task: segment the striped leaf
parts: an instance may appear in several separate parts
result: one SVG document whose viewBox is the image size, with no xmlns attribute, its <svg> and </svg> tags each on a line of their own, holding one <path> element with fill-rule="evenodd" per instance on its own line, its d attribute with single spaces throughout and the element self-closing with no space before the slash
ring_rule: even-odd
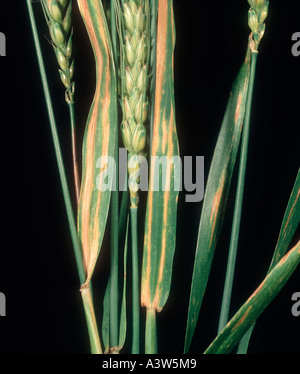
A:
<svg viewBox="0 0 300 374">
<path fill-rule="evenodd" d="M 290 277 L 296 269 L 300 262 L 300 240 L 277 264 L 247 301 L 244 304 L 228 323 L 204 353 L 207 354 L 221 354 L 230 353 L 245 333 L 282 289 Z"/>
<path fill-rule="evenodd" d="M 300 170 L 299 168 L 295 183 L 288 203 L 277 242 L 273 258 L 271 263 L 270 268 L 271 269 L 276 265 L 285 254 L 288 248 L 299 225 L 300 221 Z"/>
<path fill-rule="evenodd" d="M 117 105 L 116 74 L 113 61 L 111 42 L 101 0 L 77 0 L 80 12 L 86 27 L 94 53 L 96 65 L 96 86 L 94 98 L 90 109 L 83 142 L 82 181 L 78 214 L 78 230 L 82 245 L 85 265 L 87 276 L 86 285 L 91 278 L 101 247 L 106 225 L 110 202 L 112 185 L 111 171 L 107 170 L 107 178 L 105 178 L 105 170 L 101 169 L 100 156 L 104 162 L 106 157 L 113 157 L 115 148 L 115 138 L 117 130 Z"/>
<path fill-rule="evenodd" d="M 300 170 L 299 168 L 295 183 L 288 203 L 282 223 L 276 246 L 272 260 L 268 272 L 270 272 L 278 263 L 283 257 L 286 253 L 291 242 L 299 225 L 300 221 Z M 246 354 L 250 340 L 255 325 L 254 323 L 241 340 L 238 347 L 237 354 Z"/>
<path fill-rule="evenodd" d="M 198 317 L 209 276 L 213 259 L 215 247 L 222 227 L 225 208 L 240 141 L 244 116 L 249 82 L 250 68 L 250 55 L 248 49 L 245 60 L 234 82 L 225 113 L 218 138 L 210 168 L 203 204 L 199 227 L 191 289 L 184 351 L 188 352 L 197 322 Z"/>
<path fill-rule="evenodd" d="M 156 62 L 156 77 L 155 100 L 153 127 L 153 134 L 151 148 L 151 162 L 145 228 L 143 261 L 142 270 L 142 280 L 141 301 L 143 306 L 160 311 L 166 303 L 169 293 L 171 280 L 172 266 L 175 248 L 178 193 L 175 186 L 178 186 L 180 175 L 178 168 L 179 149 L 175 121 L 174 85 L 173 70 L 173 57 L 175 42 L 175 35 L 173 9 L 173 2 L 169 0 L 159 0 L 158 7 L 157 47 Z M 168 165 L 164 171 L 160 170 L 160 161 L 165 160 L 172 161 L 172 157 L 175 162 Z M 155 184 L 159 174 L 161 185 L 155 192 Z"/>
</svg>

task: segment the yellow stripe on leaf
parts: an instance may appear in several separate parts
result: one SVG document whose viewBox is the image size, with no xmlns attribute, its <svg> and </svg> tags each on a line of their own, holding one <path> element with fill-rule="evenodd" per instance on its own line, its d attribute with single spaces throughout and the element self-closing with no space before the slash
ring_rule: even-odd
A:
<svg viewBox="0 0 300 374">
<path fill-rule="evenodd" d="M 143 306 L 160 311 L 166 303 L 169 294 L 176 237 L 177 206 L 179 191 L 175 191 L 176 181 L 175 165 L 171 163 L 165 173 L 159 174 L 165 178 L 161 182 L 159 191 L 153 191 L 156 179 L 159 157 L 166 157 L 170 161 L 175 156 L 179 156 L 179 150 L 175 119 L 174 78 L 174 68 L 173 59 L 174 55 L 175 35 L 173 8 L 173 2 L 169 0 L 159 0 L 158 7 L 156 71 L 155 105 L 153 127 L 153 134 L 151 148 L 151 159 L 149 188 L 147 206 L 145 230 L 143 264 L 142 269 L 142 286 L 141 301 Z M 169 189 L 164 190 L 164 186 L 170 186 Z"/>
<path fill-rule="evenodd" d="M 96 64 L 96 87 L 88 118 L 83 142 L 82 173 L 82 182 L 78 213 L 78 229 L 83 251 L 87 279 L 86 284 L 91 279 L 102 244 L 108 215 L 111 193 L 111 188 L 103 188 L 105 181 L 97 163 L 100 157 L 114 157 L 115 138 L 117 130 L 117 99 L 115 67 L 113 63 L 110 37 L 101 1 L 83 0 L 77 0 L 80 12 L 85 24 L 93 50 Z"/>
</svg>

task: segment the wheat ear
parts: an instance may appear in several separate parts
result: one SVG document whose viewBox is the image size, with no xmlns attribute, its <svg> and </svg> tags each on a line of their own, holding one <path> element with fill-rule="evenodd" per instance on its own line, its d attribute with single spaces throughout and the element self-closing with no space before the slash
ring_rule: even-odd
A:
<svg viewBox="0 0 300 374">
<path fill-rule="evenodd" d="M 149 10 L 149 6 L 148 1 L 138 0 L 128 0 L 123 2 L 124 38 L 124 84 L 125 90 L 123 100 L 123 121 L 121 125 L 121 131 L 124 144 L 128 151 L 130 158 L 143 154 L 146 146 L 147 132 L 145 126 L 148 117 L 149 107 L 149 102 L 147 97 L 148 75 L 148 58 L 149 36 L 148 30 Z M 138 194 L 133 185 L 136 181 L 135 177 L 138 173 L 139 166 L 138 159 L 132 163 L 129 167 L 129 187 L 131 199 L 131 206 L 136 207 L 138 203 Z"/>
<path fill-rule="evenodd" d="M 42 0 L 42 5 L 44 13 L 49 29 L 51 40 L 60 69 L 59 70 L 60 78 L 66 89 L 66 102 L 73 102 L 75 84 L 72 81 L 74 70 L 74 59 L 72 62 L 72 37 L 73 33 L 71 12 L 72 14 L 72 1 L 68 0 Z"/>
<path fill-rule="evenodd" d="M 252 32 L 252 37 L 250 45 L 251 51 L 257 53 L 258 47 L 260 42 L 264 35 L 266 26 L 264 22 L 268 16 L 269 0 L 248 0 L 250 7 L 248 14 L 248 23 L 250 28 Z"/>
</svg>

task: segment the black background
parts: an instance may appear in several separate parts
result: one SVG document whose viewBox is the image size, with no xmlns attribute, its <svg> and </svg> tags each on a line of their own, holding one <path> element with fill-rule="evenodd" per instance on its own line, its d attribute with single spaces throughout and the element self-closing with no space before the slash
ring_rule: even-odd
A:
<svg viewBox="0 0 300 374">
<path fill-rule="evenodd" d="M 25 1 L 16 0 L 1 4 L 0 29 L 7 37 L 7 57 L 0 59 L 1 86 L 1 212 L 0 291 L 5 293 L 7 298 L 7 317 L 0 319 L 0 353 L 89 353 L 89 344 L 80 297 L 78 280 L 59 181 L 51 136 Z M 263 279 L 270 263 L 287 202 L 299 167 L 299 129 L 300 59 L 291 54 L 292 34 L 300 31 L 300 9 L 298 0 L 286 2 L 271 0 L 266 32 L 260 48 L 255 87 L 245 197 L 232 305 L 233 314 Z M 249 30 L 247 24 L 248 1 L 192 1 L 174 0 L 177 35 L 175 62 L 175 84 L 178 134 L 182 156 L 205 156 L 206 178 L 232 82 L 244 58 Z M 182 193 L 179 204 L 177 249 L 175 256 L 172 286 L 169 301 L 158 317 L 158 352 L 180 354 L 183 349 L 185 326 L 195 246 L 202 203 L 186 204 Z M 257 322 L 250 344 L 249 353 L 299 353 L 300 318 L 291 316 L 292 294 L 300 290 L 300 273 L 298 269 L 282 291 Z M 195 354 L 202 353 L 215 336 L 221 301 L 231 224 L 233 199 L 231 198 L 208 286 L 191 350 Z M 76 64 L 76 111 L 80 143 L 93 93 L 94 66 L 93 57 L 77 7 L 74 1 L 74 52 Z M 47 32 L 39 4 L 34 4 L 48 75 L 53 77 L 50 82 L 66 165 L 71 178 L 68 114 L 53 52 L 47 40 Z M 109 268 L 108 237 L 97 264 L 94 281 L 96 312 L 101 315 L 102 298 Z M 299 240 L 299 231 L 292 242 Z M 125 351 L 131 346 L 128 340 Z"/>
</svg>

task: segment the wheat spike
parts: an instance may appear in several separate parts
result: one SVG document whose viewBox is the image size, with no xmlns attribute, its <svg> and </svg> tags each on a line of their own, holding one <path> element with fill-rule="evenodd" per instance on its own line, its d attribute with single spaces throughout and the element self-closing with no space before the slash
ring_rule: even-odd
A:
<svg viewBox="0 0 300 374">
<path fill-rule="evenodd" d="M 252 50 L 257 51 L 260 42 L 264 35 L 266 26 L 264 22 L 268 15 L 269 0 L 248 0 L 248 2 L 251 7 L 248 13 L 248 23 L 253 35 L 253 45 L 250 45 Z"/>
<path fill-rule="evenodd" d="M 124 80 L 125 90 L 123 106 L 124 111 L 123 116 L 123 121 L 121 127 L 121 131 L 124 144 L 129 153 L 129 157 L 143 154 L 146 145 L 147 133 L 145 125 L 148 117 L 149 107 L 149 102 L 146 94 L 148 83 L 148 67 L 147 65 L 148 57 L 149 35 L 148 30 L 149 8 L 148 1 L 142 0 L 128 0 L 123 2 L 124 44 L 124 55 L 125 63 Z M 129 167 L 129 187 L 133 205 L 138 202 L 137 192 L 135 192 L 131 186 L 130 180 L 134 180 L 139 168 L 138 160 L 133 167 Z"/>
<path fill-rule="evenodd" d="M 60 78 L 66 89 L 66 101 L 71 104 L 73 101 L 75 85 L 72 80 L 74 72 L 74 60 L 72 60 L 72 37 L 73 33 L 71 12 L 72 13 L 72 0 L 42 0 L 42 5 L 44 13 L 49 29 L 51 40 L 56 56 L 60 68 L 59 70 Z"/>
</svg>

